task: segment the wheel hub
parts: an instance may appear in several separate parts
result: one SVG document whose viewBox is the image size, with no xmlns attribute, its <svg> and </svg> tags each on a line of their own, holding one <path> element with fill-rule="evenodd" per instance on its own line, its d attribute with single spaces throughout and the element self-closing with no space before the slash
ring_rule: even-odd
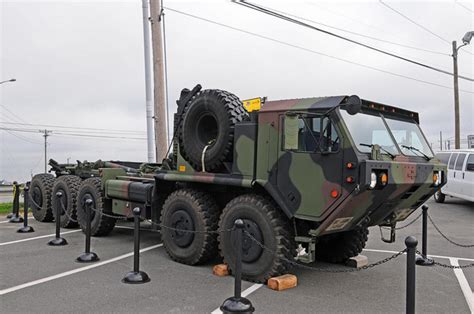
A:
<svg viewBox="0 0 474 314">
<path fill-rule="evenodd" d="M 242 240 L 242 261 L 249 263 L 253 262 L 259 258 L 263 252 L 263 248 L 259 245 L 252 239 L 247 235 L 249 234 L 256 240 L 263 245 L 263 238 L 262 233 L 258 225 L 254 221 L 247 219 L 242 219 L 244 223 L 244 232 Z M 232 231 L 231 240 L 232 238 L 232 243 L 236 243 L 235 233 Z"/>
<path fill-rule="evenodd" d="M 38 205 L 34 207 L 38 207 L 37 210 L 41 210 L 40 205 L 42 208 L 42 195 L 41 191 L 39 187 L 35 186 L 32 192 L 32 198 L 34 201 L 36 203 L 32 205 Z"/>
<path fill-rule="evenodd" d="M 193 220 L 191 216 L 187 211 L 183 210 L 179 210 L 174 212 L 171 216 L 170 222 L 172 228 L 178 229 L 180 230 L 171 230 L 170 234 L 175 244 L 182 248 L 187 247 L 193 242 L 194 237 L 194 233 L 186 231 L 194 231 L 195 229 Z"/>
</svg>

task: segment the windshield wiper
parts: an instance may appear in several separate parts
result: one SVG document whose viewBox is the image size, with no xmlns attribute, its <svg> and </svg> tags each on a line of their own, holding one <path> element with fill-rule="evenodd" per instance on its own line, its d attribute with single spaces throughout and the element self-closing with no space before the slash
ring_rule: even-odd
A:
<svg viewBox="0 0 474 314">
<path fill-rule="evenodd" d="M 427 155 L 417 148 L 412 146 L 400 145 L 402 147 L 410 150 L 413 151 L 420 153 L 427 161 L 431 160 L 431 158 Z"/>
<path fill-rule="evenodd" d="M 394 159 L 395 157 L 395 155 L 394 155 L 387 150 L 381 146 L 379 144 L 380 149 L 384 152 L 392 158 L 390 159 Z M 372 148 L 374 146 L 373 144 L 369 144 L 361 143 L 359 145 Z"/>
</svg>

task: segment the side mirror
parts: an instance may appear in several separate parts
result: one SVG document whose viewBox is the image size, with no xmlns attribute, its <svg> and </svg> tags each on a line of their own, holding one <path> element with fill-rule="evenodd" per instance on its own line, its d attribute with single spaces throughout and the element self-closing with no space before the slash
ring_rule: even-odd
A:
<svg viewBox="0 0 474 314">
<path fill-rule="evenodd" d="M 347 98 L 345 105 L 346 106 L 346 110 L 350 115 L 354 115 L 360 112 L 361 110 L 362 103 L 360 98 L 358 96 L 354 95 L 351 96 Z"/>
<path fill-rule="evenodd" d="M 284 149 L 287 150 L 297 150 L 298 148 L 298 139 L 299 125 L 298 116 L 295 114 L 290 114 L 292 113 L 285 115 L 284 124 Z"/>
</svg>

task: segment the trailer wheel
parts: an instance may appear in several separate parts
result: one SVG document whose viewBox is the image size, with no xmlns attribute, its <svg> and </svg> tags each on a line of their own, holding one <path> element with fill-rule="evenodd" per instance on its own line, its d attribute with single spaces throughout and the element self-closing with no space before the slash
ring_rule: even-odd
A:
<svg viewBox="0 0 474 314">
<path fill-rule="evenodd" d="M 269 278 L 286 273 L 289 269 L 295 253 L 295 245 L 288 219 L 282 215 L 276 204 L 262 196 L 253 194 L 247 194 L 235 198 L 227 204 L 221 216 L 219 224 L 219 249 L 225 263 L 228 264 L 231 270 L 235 270 L 235 254 L 234 250 L 236 238 L 234 232 L 222 232 L 233 228 L 235 220 L 242 219 L 245 225 L 244 231 L 242 251 L 242 278 L 254 282 L 265 283 Z M 247 234 L 248 232 L 254 239 L 250 238 Z"/>
<path fill-rule="evenodd" d="M 63 228 L 72 228 L 77 227 L 78 223 L 73 220 L 77 220 L 77 198 L 79 190 L 82 180 L 78 176 L 72 175 L 65 175 L 58 178 L 55 182 L 53 186 L 52 195 L 52 212 L 55 220 L 59 218 L 56 215 L 56 211 L 58 206 L 61 213 L 60 218 L 60 226 Z M 62 206 L 56 198 L 56 192 L 62 192 L 63 195 L 61 200 L 62 202 Z M 66 214 L 64 211 L 65 208 Z"/>
<path fill-rule="evenodd" d="M 163 206 L 163 211 L 161 217 L 161 231 L 163 244 L 169 256 L 174 260 L 181 263 L 191 265 L 202 263 L 217 255 L 217 235 L 212 233 L 206 233 L 209 231 L 216 231 L 218 222 L 218 208 L 212 197 L 206 193 L 194 189 L 186 188 L 174 192 L 167 198 Z"/>
<path fill-rule="evenodd" d="M 93 203 L 92 206 L 93 210 L 91 212 L 91 236 L 104 236 L 109 234 L 113 229 L 116 223 L 116 219 L 105 215 L 112 215 L 112 212 L 104 206 L 104 197 L 101 185 L 101 178 L 88 178 L 82 182 L 79 191 L 77 209 L 77 214 L 78 222 L 84 233 L 86 229 L 86 207 L 85 203 L 87 199 L 92 199 Z M 103 210 L 104 214 L 101 214 Z"/>
<path fill-rule="evenodd" d="M 234 128 L 235 124 L 248 118 L 248 115 L 238 97 L 228 92 L 220 90 L 204 90 L 195 97 L 184 109 L 182 122 L 180 126 L 179 133 L 180 153 L 191 165 L 195 170 L 202 171 L 202 157 L 204 148 L 209 145 L 206 150 L 204 162 L 206 171 L 215 171 L 221 169 L 225 161 L 231 161 L 233 156 Z"/>
<path fill-rule="evenodd" d="M 434 198 L 437 203 L 444 203 L 445 201 L 445 199 L 446 195 L 442 193 L 440 189 L 436 191 L 434 195 Z"/>
<path fill-rule="evenodd" d="M 367 227 L 363 227 L 354 230 L 332 234 L 320 237 L 316 245 L 316 250 L 315 255 L 316 259 L 332 263 L 340 263 L 344 262 L 350 258 L 358 255 L 364 248 L 367 240 L 369 231 Z"/>
<path fill-rule="evenodd" d="M 48 174 L 38 174 L 33 177 L 30 186 L 30 195 L 31 199 L 29 203 L 35 220 L 42 222 L 49 222 L 53 221 L 53 216 L 51 206 L 52 190 L 55 179 L 54 175 Z"/>
</svg>

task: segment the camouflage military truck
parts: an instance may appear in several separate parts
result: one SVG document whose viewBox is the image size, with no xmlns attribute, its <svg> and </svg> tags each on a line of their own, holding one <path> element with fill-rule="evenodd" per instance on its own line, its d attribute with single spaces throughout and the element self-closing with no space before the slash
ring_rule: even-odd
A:
<svg viewBox="0 0 474 314">
<path fill-rule="evenodd" d="M 132 177 L 122 169 L 101 169 L 101 176 L 82 181 L 78 197 L 78 215 L 81 225 L 85 225 L 84 202 L 89 198 L 93 200 L 95 208 L 102 211 L 93 213 L 92 222 L 95 235 L 104 235 L 114 227 L 113 215 L 131 216 L 132 207 L 141 206 L 143 216 L 160 225 L 163 244 L 170 257 L 177 262 L 191 265 L 202 263 L 219 254 L 230 267 L 234 268 L 234 243 L 233 232 L 207 233 L 201 231 L 230 230 L 237 218 L 243 219 L 246 231 L 253 239 L 246 235 L 243 244 L 243 278 L 257 282 L 264 282 L 269 278 L 286 272 L 294 259 L 309 263 L 317 259 L 338 263 L 356 255 L 364 248 L 370 226 L 387 226 L 392 228 L 391 238 L 386 241 L 393 242 L 396 223 L 404 220 L 445 183 L 446 167 L 436 160 L 420 128 L 418 113 L 350 96 L 323 97 L 262 102 L 259 98 L 242 102 L 233 94 L 220 90 L 204 90 L 198 85 L 192 90 L 183 90 L 178 101 L 178 111 L 175 116 L 174 141 L 172 153 L 161 165 Z"/>
<path fill-rule="evenodd" d="M 31 182 L 31 206 L 33 215 L 37 221 L 44 222 L 49 222 L 55 220 L 56 210 L 56 206 L 61 205 L 54 201 L 53 196 L 59 191 L 63 193 L 62 201 L 67 213 L 61 208 L 62 214 L 60 218 L 62 227 L 68 228 L 77 227 L 76 216 L 76 198 L 78 190 L 82 180 L 92 177 L 99 177 L 99 169 L 104 168 L 121 168 L 129 174 L 137 174 L 140 163 L 117 161 L 104 161 L 100 160 L 93 162 L 84 161 L 82 162 L 78 160 L 76 164 L 60 164 L 52 158 L 48 163 L 50 167 L 50 173 L 38 174 L 34 176 Z M 52 171 L 55 175 L 51 174 Z"/>
</svg>

